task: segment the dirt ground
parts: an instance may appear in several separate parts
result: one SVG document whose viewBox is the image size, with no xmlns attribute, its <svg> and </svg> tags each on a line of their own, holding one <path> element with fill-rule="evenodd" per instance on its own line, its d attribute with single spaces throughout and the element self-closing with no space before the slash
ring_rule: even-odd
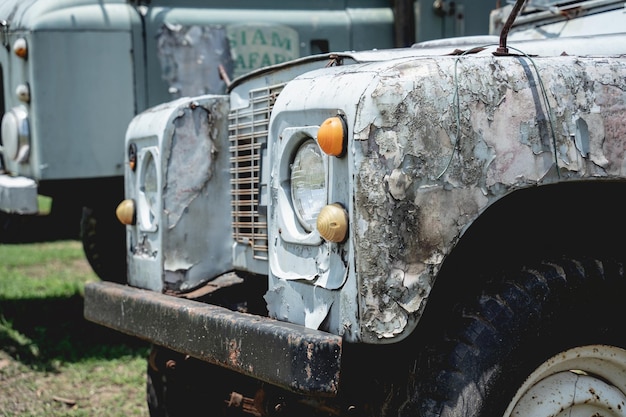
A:
<svg viewBox="0 0 626 417">
<path fill-rule="evenodd" d="M 145 400 L 145 386 L 141 380 L 142 376 L 130 375 L 126 381 L 116 381 L 112 378 L 131 371 L 138 366 L 134 363 L 126 364 L 122 361 L 96 361 L 76 367 L 57 364 L 56 369 L 36 370 L 23 364 L 5 351 L 0 351 L 0 416 L 149 416 Z"/>
</svg>

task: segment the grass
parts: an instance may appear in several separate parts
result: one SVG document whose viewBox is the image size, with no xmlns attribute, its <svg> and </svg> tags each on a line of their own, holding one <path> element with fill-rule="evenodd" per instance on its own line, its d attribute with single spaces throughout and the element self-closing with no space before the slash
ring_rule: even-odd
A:
<svg viewBox="0 0 626 417">
<path fill-rule="evenodd" d="M 38 201 L 39 213 L 45 215 L 45 214 L 49 214 L 51 209 L 52 203 L 52 198 L 46 196 L 40 195 L 38 195 Z"/>
<path fill-rule="evenodd" d="M 3 245 L 0 249 L 0 299 L 33 299 L 72 296 L 81 293 L 85 281 L 96 279 L 92 271 L 84 267 L 83 255 L 77 242 L 54 242 L 47 244 L 19 245 Z"/>
<path fill-rule="evenodd" d="M 142 342 L 84 320 L 83 315 L 83 289 L 86 282 L 98 279 L 87 264 L 79 241 L 68 240 L 43 243 L 0 245 L 0 416 L 36 417 L 43 416 L 148 416 L 145 398 L 145 374 L 148 346 Z"/>
</svg>

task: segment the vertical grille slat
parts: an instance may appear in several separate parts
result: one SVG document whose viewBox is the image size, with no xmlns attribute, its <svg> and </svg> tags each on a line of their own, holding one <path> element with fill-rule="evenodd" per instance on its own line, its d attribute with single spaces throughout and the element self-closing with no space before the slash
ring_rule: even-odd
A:
<svg viewBox="0 0 626 417">
<path fill-rule="evenodd" d="M 249 94 L 249 107 L 233 110 L 229 115 L 229 139 L 232 207 L 231 212 L 233 223 L 233 236 L 236 242 L 251 246 L 254 259 L 267 259 L 268 246 L 267 221 L 259 215 L 261 150 L 263 146 L 267 141 L 270 117 L 274 103 L 284 84 L 252 90 Z"/>
</svg>

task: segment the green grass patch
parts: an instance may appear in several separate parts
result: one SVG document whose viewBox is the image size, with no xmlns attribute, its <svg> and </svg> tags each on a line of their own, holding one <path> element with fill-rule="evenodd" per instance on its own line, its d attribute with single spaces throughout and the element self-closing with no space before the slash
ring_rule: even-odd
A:
<svg viewBox="0 0 626 417">
<path fill-rule="evenodd" d="M 38 195 L 38 205 L 39 213 L 42 214 L 49 214 L 51 210 L 52 204 L 52 198 L 46 196 L 40 195 Z"/>
<path fill-rule="evenodd" d="M 76 294 L 81 294 L 85 282 L 99 279 L 85 262 L 81 244 L 77 241 L 58 241 L 46 243 L 4 245 L 0 245 L 0 299 L 25 299 L 59 297 L 70 297 Z"/>
<path fill-rule="evenodd" d="M 0 244 L 0 393 L 0 416 L 148 416 L 145 400 L 145 375 L 148 347 L 146 343 L 87 321 L 83 317 L 84 297 L 84 283 L 98 279 L 85 259 L 80 242 L 71 240 L 29 244 Z"/>
</svg>

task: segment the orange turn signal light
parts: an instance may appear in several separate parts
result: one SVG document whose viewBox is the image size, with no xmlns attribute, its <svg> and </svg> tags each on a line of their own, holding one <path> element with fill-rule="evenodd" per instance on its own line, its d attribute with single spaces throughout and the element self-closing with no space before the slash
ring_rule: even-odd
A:
<svg viewBox="0 0 626 417">
<path fill-rule="evenodd" d="M 317 229 L 321 237 L 328 241 L 338 243 L 343 242 L 347 236 L 348 226 L 348 214 L 341 204 L 335 203 L 323 207 L 320 212 L 317 219 Z"/>
<path fill-rule="evenodd" d="M 135 143 L 131 143 L 129 146 L 128 151 L 128 163 L 131 170 L 131 171 L 135 171 L 136 170 L 137 158 L 137 147 Z"/>
<path fill-rule="evenodd" d="M 325 154 L 332 156 L 340 157 L 345 154 L 347 141 L 347 128 L 344 120 L 340 116 L 336 116 L 327 119 L 320 125 L 317 135 L 317 140 L 320 147 Z"/>
<path fill-rule="evenodd" d="M 116 215 L 118 219 L 122 224 L 127 225 L 133 225 L 136 223 L 135 202 L 131 199 L 125 199 L 120 203 L 116 209 Z"/>
<path fill-rule="evenodd" d="M 22 38 L 17 38 L 13 45 L 13 50 L 16 56 L 20 57 L 20 58 L 24 59 L 27 57 L 28 53 L 28 49 L 26 39 Z"/>
</svg>

